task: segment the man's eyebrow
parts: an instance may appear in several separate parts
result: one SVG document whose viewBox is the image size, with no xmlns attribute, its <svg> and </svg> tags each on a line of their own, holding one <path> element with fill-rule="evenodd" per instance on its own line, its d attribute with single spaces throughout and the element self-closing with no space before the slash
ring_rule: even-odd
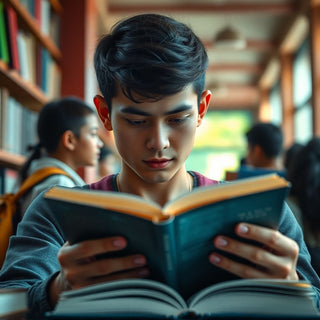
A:
<svg viewBox="0 0 320 320">
<path fill-rule="evenodd" d="M 121 112 L 124 113 L 137 115 L 146 116 L 152 116 L 152 114 L 141 110 L 136 108 L 132 106 L 128 106 L 123 108 L 122 107 Z M 165 113 L 164 115 L 170 115 L 182 112 L 187 111 L 192 109 L 192 105 L 186 104 L 178 106 L 176 108 Z"/>
<path fill-rule="evenodd" d="M 165 113 L 165 115 L 169 115 L 178 113 L 191 110 L 194 107 L 190 104 L 185 104 L 178 106 L 174 109 Z"/>
</svg>

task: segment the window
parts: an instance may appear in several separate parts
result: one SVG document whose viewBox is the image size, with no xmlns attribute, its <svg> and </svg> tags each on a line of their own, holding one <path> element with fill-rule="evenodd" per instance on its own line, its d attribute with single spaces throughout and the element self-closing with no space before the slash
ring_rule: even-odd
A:
<svg viewBox="0 0 320 320">
<path fill-rule="evenodd" d="M 293 88 L 294 110 L 294 130 L 295 134 L 294 139 L 297 142 L 302 143 L 306 143 L 312 137 L 313 133 L 312 122 L 313 124 L 312 117 L 313 117 L 311 104 L 312 88 L 311 62 L 309 44 L 307 40 L 301 47 L 298 51 L 295 58 L 293 66 Z"/>
<path fill-rule="evenodd" d="M 244 110 L 238 110 L 218 111 L 210 110 L 206 115 L 201 125 L 197 130 L 194 148 L 186 162 L 186 168 L 189 170 L 195 170 L 205 175 L 210 178 L 218 180 L 224 180 L 226 171 L 238 171 L 241 158 L 246 155 L 247 145 L 245 134 L 252 125 L 252 116 L 251 112 Z"/>
</svg>

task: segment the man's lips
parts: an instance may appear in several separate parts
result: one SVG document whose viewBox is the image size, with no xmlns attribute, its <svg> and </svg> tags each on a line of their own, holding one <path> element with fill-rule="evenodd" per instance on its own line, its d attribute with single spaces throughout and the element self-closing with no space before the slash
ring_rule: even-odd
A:
<svg viewBox="0 0 320 320">
<path fill-rule="evenodd" d="M 150 168 L 159 169 L 164 168 L 169 164 L 171 160 L 169 159 L 152 159 L 144 161 Z"/>
</svg>

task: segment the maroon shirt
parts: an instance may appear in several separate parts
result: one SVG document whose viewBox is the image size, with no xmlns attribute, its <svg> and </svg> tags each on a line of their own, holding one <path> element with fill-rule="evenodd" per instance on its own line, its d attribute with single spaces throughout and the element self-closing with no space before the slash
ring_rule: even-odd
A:
<svg viewBox="0 0 320 320">
<path fill-rule="evenodd" d="M 114 175 L 110 175 L 103 178 L 97 182 L 90 184 L 90 189 L 94 190 L 113 191 L 118 191 L 116 180 L 117 174 L 112 174 Z M 193 188 L 201 187 L 219 183 L 219 181 L 210 179 L 197 172 L 193 171 L 187 171 L 192 175 L 193 179 Z"/>
</svg>

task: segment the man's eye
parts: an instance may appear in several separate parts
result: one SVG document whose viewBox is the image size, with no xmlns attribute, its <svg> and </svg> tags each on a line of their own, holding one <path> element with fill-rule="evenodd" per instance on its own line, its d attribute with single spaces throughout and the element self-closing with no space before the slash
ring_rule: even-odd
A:
<svg viewBox="0 0 320 320">
<path fill-rule="evenodd" d="M 146 123 L 146 121 L 144 120 L 137 120 L 127 119 L 127 122 L 132 125 L 141 125 Z"/>
<path fill-rule="evenodd" d="M 173 118 L 169 119 L 169 122 L 173 124 L 178 124 L 183 122 L 188 118 L 186 117 L 180 117 L 178 118 Z"/>
</svg>

